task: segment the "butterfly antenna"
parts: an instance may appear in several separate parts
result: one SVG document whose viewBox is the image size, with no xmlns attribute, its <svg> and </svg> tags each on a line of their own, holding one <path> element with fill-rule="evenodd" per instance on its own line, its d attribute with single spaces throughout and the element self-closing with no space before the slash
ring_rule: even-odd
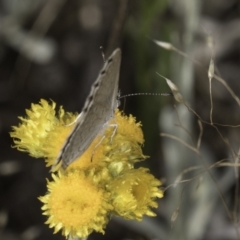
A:
<svg viewBox="0 0 240 240">
<path fill-rule="evenodd" d="M 173 94 L 171 93 L 135 93 L 133 94 L 129 94 L 121 96 L 120 97 L 119 99 L 133 96 L 145 95 L 146 96 L 173 96 Z"/>
<path fill-rule="evenodd" d="M 124 98 L 123 110 L 125 110 L 126 102 L 126 98 Z M 120 96 L 119 99 L 121 98 Z"/>
<path fill-rule="evenodd" d="M 100 46 L 101 53 L 103 60 L 104 64 L 106 61 L 104 51 L 103 46 Z"/>
</svg>

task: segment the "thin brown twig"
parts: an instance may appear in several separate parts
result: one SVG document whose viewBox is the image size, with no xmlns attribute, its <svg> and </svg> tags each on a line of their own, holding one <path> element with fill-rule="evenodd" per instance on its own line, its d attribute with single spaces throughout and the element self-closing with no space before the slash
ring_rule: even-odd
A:
<svg viewBox="0 0 240 240">
<path fill-rule="evenodd" d="M 180 50 L 176 48 L 176 47 L 169 43 L 153 40 L 157 45 L 167 50 L 174 51 L 176 52 L 180 55 L 191 61 L 196 65 L 197 65 L 203 69 L 206 73 L 208 72 L 205 68 L 201 63 L 202 62 L 197 61 L 197 60 L 190 57 L 187 54 Z M 230 87 L 225 80 L 216 74 L 214 74 L 213 77 L 218 81 L 223 84 L 232 97 L 233 97 L 239 106 L 240 108 L 240 100 L 234 92 Z M 164 47 L 165 44 L 168 47 Z"/>
<path fill-rule="evenodd" d="M 185 146 L 199 155 L 200 154 L 198 150 L 194 147 L 193 147 L 181 139 L 173 135 L 165 133 L 161 133 L 160 136 L 165 137 L 167 137 L 175 140 L 179 142 Z"/>
<path fill-rule="evenodd" d="M 189 137 L 191 139 L 192 143 L 193 145 L 194 143 L 194 142 L 192 137 L 190 133 L 187 128 L 184 127 L 180 119 L 180 117 L 178 111 L 176 107 L 176 105 L 174 105 L 175 110 L 177 114 L 177 117 L 179 124 L 177 124 L 175 125 L 183 129 Z"/>
<path fill-rule="evenodd" d="M 197 144 L 197 149 L 199 150 L 201 145 L 201 141 L 203 133 L 203 128 L 202 124 L 200 120 L 198 120 L 199 130 L 200 130 L 198 139 Z"/>
<path fill-rule="evenodd" d="M 236 159 L 234 165 L 235 163 L 234 171 L 235 169 L 235 174 L 236 182 L 234 198 L 233 211 L 233 218 L 235 223 L 235 227 L 237 232 L 238 237 L 238 239 L 240 235 L 238 227 L 238 217 L 239 201 L 239 169 L 235 166 L 239 164 L 236 163 L 239 163 L 239 156 L 235 156 L 237 157 L 234 159 Z M 240 154 L 240 149 L 239 147 L 238 154 Z"/>
</svg>

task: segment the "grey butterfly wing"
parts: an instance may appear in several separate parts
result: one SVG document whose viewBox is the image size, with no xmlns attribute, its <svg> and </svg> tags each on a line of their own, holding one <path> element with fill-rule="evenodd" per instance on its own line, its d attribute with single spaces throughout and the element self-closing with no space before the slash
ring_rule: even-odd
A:
<svg viewBox="0 0 240 240">
<path fill-rule="evenodd" d="M 62 158 L 62 168 L 66 169 L 68 165 L 85 152 L 92 142 L 101 131 L 106 123 L 111 119 L 117 106 L 117 101 L 118 87 L 119 75 L 121 59 L 121 49 L 116 49 L 108 59 L 100 73 L 97 79 L 92 86 L 90 93 L 86 101 L 82 111 L 81 115 L 78 120 L 76 125 L 69 136 L 64 145 L 61 152 L 56 160 L 56 165 Z"/>
</svg>

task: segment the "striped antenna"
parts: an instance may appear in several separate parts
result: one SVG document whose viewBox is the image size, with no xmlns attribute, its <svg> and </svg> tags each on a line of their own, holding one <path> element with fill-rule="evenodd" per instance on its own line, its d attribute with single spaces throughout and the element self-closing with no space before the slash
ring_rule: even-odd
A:
<svg viewBox="0 0 240 240">
<path fill-rule="evenodd" d="M 127 97 L 136 96 L 142 95 L 149 96 L 173 96 L 173 94 L 171 93 L 133 93 L 135 94 L 130 94 L 124 95 L 119 97 L 119 99 Z"/>
</svg>

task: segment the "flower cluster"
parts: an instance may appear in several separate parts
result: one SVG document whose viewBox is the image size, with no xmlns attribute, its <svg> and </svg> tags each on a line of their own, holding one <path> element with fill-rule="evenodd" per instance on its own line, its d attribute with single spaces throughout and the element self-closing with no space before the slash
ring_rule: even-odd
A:
<svg viewBox="0 0 240 240">
<path fill-rule="evenodd" d="M 134 168 L 135 163 L 146 159 L 142 152 L 141 147 L 144 141 L 140 123 L 136 122 L 135 118 L 130 115 L 129 117 L 125 116 L 117 109 L 115 115 L 104 131 L 92 143 L 82 156 L 75 161 L 64 171 L 60 168 L 55 171 L 52 175 L 52 180 L 47 180 L 47 187 L 48 191 L 46 195 L 39 198 L 43 205 L 42 209 L 44 215 L 47 215 L 48 219 L 46 223 L 53 228 L 55 233 L 62 229 L 62 234 L 67 237 L 77 237 L 82 238 L 86 237 L 93 231 L 104 233 L 104 229 L 111 215 L 117 215 L 126 219 L 141 220 L 144 215 L 155 216 L 151 209 L 157 207 L 156 199 L 163 197 L 163 192 L 159 187 L 162 183 L 153 177 L 146 168 Z M 34 157 L 44 157 L 46 161 L 46 166 L 52 166 L 69 134 L 74 126 L 77 115 L 66 112 L 62 108 L 56 113 L 56 105 L 53 101 L 50 105 L 46 100 L 41 100 L 39 104 L 32 104 L 31 109 L 26 111 L 27 118 L 20 117 L 21 123 L 10 133 L 14 140 L 15 146 L 18 150 L 27 152 Z M 111 123 L 117 125 L 117 129 L 112 128 Z"/>
</svg>

